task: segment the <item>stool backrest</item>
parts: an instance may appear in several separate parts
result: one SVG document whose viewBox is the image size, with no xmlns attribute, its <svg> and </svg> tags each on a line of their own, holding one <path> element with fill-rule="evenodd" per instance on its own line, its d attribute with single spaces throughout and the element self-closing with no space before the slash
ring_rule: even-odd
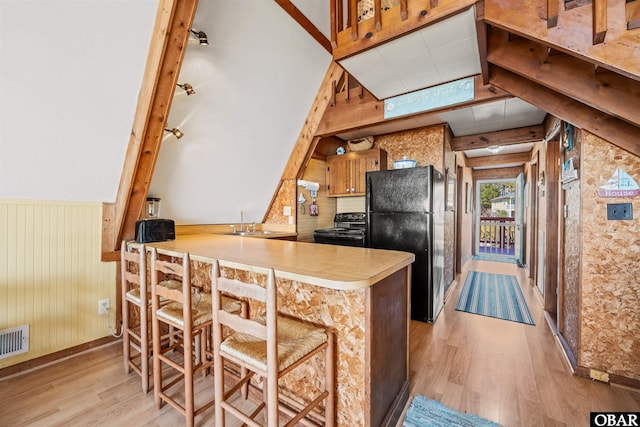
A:
<svg viewBox="0 0 640 427">
<path fill-rule="evenodd" d="M 188 253 L 176 255 L 172 255 L 170 261 L 160 259 L 156 248 L 151 248 L 151 279 L 152 297 L 154 310 L 158 310 L 160 297 L 167 301 L 173 301 L 183 304 L 183 319 L 185 329 L 190 329 L 192 326 L 191 305 L 192 301 L 192 296 L 190 276 L 190 258 Z M 174 289 L 160 284 L 165 279 L 172 279 L 181 281 L 182 285 L 181 289 Z"/>
<path fill-rule="evenodd" d="M 127 247 L 127 243 L 123 239 L 121 246 L 121 269 L 122 293 L 123 297 L 132 288 L 131 283 L 140 289 L 141 300 L 143 301 L 148 290 L 146 276 L 146 269 L 145 244 L 141 245 L 137 253 L 129 252 Z"/>
<path fill-rule="evenodd" d="M 222 325 L 227 326 L 237 332 L 248 334 L 260 339 L 267 341 L 268 358 L 274 357 L 274 366 L 277 366 L 277 301 L 276 279 L 274 270 L 265 268 L 263 271 L 267 278 L 265 287 L 253 282 L 244 282 L 240 280 L 221 277 L 219 261 L 215 260 L 212 267 L 212 292 L 214 335 L 221 330 Z M 222 309 L 222 293 L 240 300 L 252 299 L 266 304 L 266 324 L 252 319 L 242 317 L 240 313 L 230 313 Z"/>
</svg>

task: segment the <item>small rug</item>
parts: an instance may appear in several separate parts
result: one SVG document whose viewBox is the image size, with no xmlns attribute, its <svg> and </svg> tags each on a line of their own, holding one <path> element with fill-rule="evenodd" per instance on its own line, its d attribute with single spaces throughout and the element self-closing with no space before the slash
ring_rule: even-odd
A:
<svg viewBox="0 0 640 427">
<path fill-rule="evenodd" d="M 456 306 L 456 310 L 512 321 L 533 325 L 535 324 L 533 320 L 519 285 L 515 276 L 473 271 L 469 271 L 466 278 L 465 283 Z"/>
<path fill-rule="evenodd" d="M 421 395 L 416 395 L 413 399 L 402 425 L 404 427 L 421 427 L 430 426 L 449 427 L 453 426 L 470 427 L 495 427 L 500 425 L 493 422 L 475 415 L 455 411 L 436 401 L 428 399 Z"/>
<path fill-rule="evenodd" d="M 517 264 L 517 259 L 513 257 L 502 255 L 482 254 L 480 255 L 475 255 L 471 258 L 474 260 L 492 261 L 497 262 L 501 262 Z"/>
</svg>

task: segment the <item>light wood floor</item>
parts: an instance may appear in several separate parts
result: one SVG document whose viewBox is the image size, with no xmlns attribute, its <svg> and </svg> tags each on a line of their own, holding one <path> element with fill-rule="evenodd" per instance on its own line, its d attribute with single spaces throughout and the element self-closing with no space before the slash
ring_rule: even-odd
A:
<svg viewBox="0 0 640 427">
<path fill-rule="evenodd" d="M 412 321 L 410 338 L 411 352 L 411 397 L 418 394 L 437 400 L 456 410 L 470 412 L 508 426 L 589 426 L 589 411 L 640 411 L 640 392 L 573 377 L 543 317 L 539 298 L 524 276 L 524 272 L 513 264 L 471 261 L 465 269 L 517 275 L 537 326 L 532 326 L 455 311 L 455 304 L 464 279 L 464 273 L 452 291 L 442 313 L 433 325 Z M 161 410 L 156 410 L 152 393 L 142 394 L 138 377 L 133 373 L 127 376 L 123 373 L 121 345 L 116 343 L 23 375 L 0 380 L 0 426 L 174 426 L 183 424 L 183 417 L 166 404 Z M 197 380 L 197 396 L 213 392 L 212 377 Z M 213 426 L 213 408 L 196 419 L 196 426 Z"/>
<path fill-rule="evenodd" d="M 453 288 L 439 317 L 433 325 L 412 321 L 410 337 L 411 396 L 419 394 L 438 401 L 456 410 L 475 414 L 507 426 L 589 426 L 590 411 L 640 411 L 640 392 L 574 377 L 544 317 L 540 295 L 531 285 L 524 270 L 514 264 L 480 261 L 471 261 L 466 265 L 457 285 Z M 535 322 L 534 326 L 456 311 L 455 307 L 468 270 L 515 275 L 518 279 Z"/>
</svg>

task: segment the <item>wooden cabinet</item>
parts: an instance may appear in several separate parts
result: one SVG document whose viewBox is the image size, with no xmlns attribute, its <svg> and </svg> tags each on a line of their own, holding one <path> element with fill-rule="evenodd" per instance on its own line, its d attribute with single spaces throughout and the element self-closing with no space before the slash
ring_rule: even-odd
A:
<svg viewBox="0 0 640 427">
<path fill-rule="evenodd" d="M 352 152 L 341 155 L 335 155 L 327 157 L 327 173 L 328 197 L 361 196 L 365 195 L 365 175 L 367 171 L 387 170 L 387 153 L 381 149 L 372 149 L 367 151 Z"/>
</svg>

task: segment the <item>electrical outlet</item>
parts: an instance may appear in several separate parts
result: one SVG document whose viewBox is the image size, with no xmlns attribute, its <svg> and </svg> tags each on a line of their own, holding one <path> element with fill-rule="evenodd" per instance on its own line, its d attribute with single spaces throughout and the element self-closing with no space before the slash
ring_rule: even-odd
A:
<svg viewBox="0 0 640 427">
<path fill-rule="evenodd" d="M 290 216 L 292 215 L 292 211 L 291 206 L 285 206 L 283 210 L 283 214 L 286 216 Z"/>
<path fill-rule="evenodd" d="M 611 203 L 607 205 L 607 220 L 633 220 L 633 211 L 631 203 Z"/>
<path fill-rule="evenodd" d="M 103 315 L 108 314 L 108 313 L 110 309 L 110 300 L 108 299 L 103 299 L 98 301 L 98 313 L 99 315 Z"/>
</svg>

